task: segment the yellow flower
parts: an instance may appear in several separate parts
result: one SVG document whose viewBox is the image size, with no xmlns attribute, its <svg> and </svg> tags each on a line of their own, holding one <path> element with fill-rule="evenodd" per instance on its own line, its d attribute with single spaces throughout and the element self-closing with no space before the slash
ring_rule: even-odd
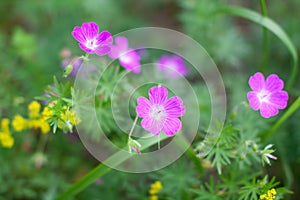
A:
<svg viewBox="0 0 300 200">
<path fill-rule="evenodd" d="M 151 184 L 149 192 L 150 196 L 150 198 L 149 196 L 150 200 L 158 200 L 158 196 L 156 194 L 162 189 L 162 185 L 160 181 L 158 181 L 154 182 L 153 184 Z"/>
<path fill-rule="evenodd" d="M 37 101 L 32 101 L 28 106 L 29 113 L 29 117 L 32 118 L 40 117 L 39 116 L 39 114 L 41 106 Z"/>
<path fill-rule="evenodd" d="M 53 112 L 53 110 L 50 110 L 52 109 L 48 106 L 44 108 L 42 112 L 42 115 L 45 120 L 46 120 L 52 116 Z"/>
<path fill-rule="evenodd" d="M 154 196 L 150 196 L 149 199 L 150 200 L 158 200 L 158 196 L 156 195 L 152 195 Z"/>
<path fill-rule="evenodd" d="M 76 112 L 73 111 L 69 109 L 68 109 L 63 113 L 62 113 L 61 117 L 67 124 L 68 122 L 72 124 L 70 125 L 75 125 L 79 124 L 81 120 L 76 117 Z"/>
<path fill-rule="evenodd" d="M 263 200 L 274 200 L 276 196 L 277 193 L 275 189 L 273 187 L 270 191 L 269 189 L 266 194 L 264 194 L 260 195 L 260 199 Z"/>
<path fill-rule="evenodd" d="M 40 128 L 42 133 L 45 134 L 49 132 L 50 130 L 50 126 L 48 122 L 42 119 L 41 118 L 40 124 Z"/>
<path fill-rule="evenodd" d="M 20 132 L 25 129 L 27 128 L 27 123 L 26 119 L 25 119 L 20 115 L 15 115 L 13 121 L 12 120 L 12 125 L 15 131 Z"/>
<path fill-rule="evenodd" d="M 0 137 L 1 145 L 5 148 L 12 148 L 12 147 L 14 144 L 14 138 L 12 137 L 11 136 L 9 133 L 2 132 L 0 133 Z"/>
<path fill-rule="evenodd" d="M 1 125 L 2 131 L 6 133 L 10 133 L 9 126 L 9 119 L 5 118 L 4 117 L 1 121 Z"/>
</svg>

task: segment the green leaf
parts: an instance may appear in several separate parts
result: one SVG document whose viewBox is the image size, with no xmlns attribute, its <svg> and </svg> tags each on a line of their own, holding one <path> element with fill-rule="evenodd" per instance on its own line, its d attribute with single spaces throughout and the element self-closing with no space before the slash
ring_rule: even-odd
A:
<svg viewBox="0 0 300 200">
<path fill-rule="evenodd" d="M 296 78 L 298 70 L 298 60 L 297 51 L 294 45 L 291 41 L 289 37 L 281 27 L 275 22 L 269 18 L 265 17 L 258 13 L 254 11 L 245 8 L 234 6 L 225 6 L 227 7 L 222 7 L 215 12 L 220 13 L 228 14 L 241 17 L 247 19 L 260 25 L 267 29 L 278 37 L 283 43 L 286 46 L 290 53 L 293 60 L 292 72 L 287 84 L 287 90 L 291 89 L 291 87 L 293 84 Z"/>
</svg>

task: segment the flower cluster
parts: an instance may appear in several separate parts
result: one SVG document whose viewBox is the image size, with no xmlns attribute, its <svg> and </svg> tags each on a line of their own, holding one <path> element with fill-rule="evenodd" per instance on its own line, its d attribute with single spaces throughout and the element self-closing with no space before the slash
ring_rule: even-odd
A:
<svg viewBox="0 0 300 200">
<path fill-rule="evenodd" d="M 16 132 L 20 132 L 28 128 L 31 129 L 39 130 L 42 132 L 40 133 L 47 134 L 50 130 L 50 126 L 48 122 L 47 121 L 47 116 L 46 116 L 43 114 L 47 112 L 49 113 L 50 112 L 46 106 L 41 113 L 41 104 L 36 101 L 32 101 L 28 106 L 28 119 L 23 118 L 21 115 L 15 115 L 13 121 L 12 120 L 12 125 L 14 129 Z"/>
<path fill-rule="evenodd" d="M 149 195 L 149 199 L 151 200 L 158 200 L 158 198 L 157 193 L 162 189 L 162 185 L 160 181 L 156 181 L 152 184 L 151 184 L 149 192 L 150 197 Z"/>
<path fill-rule="evenodd" d="M 266 194 L 264 194 L 260 195 L 260 199 L 263 200 L 274 200 L 276 197 L 277 192 L 276 191 L 273 187 L 270 191 L 269 189 Z"/>
<path fill-rule="evenodd" d="M 62 111 L 58 120 L 58 128 L 62 129 L 65 132 L 69 131 L 71 132 L 74 126 L 80 123 L 81 121 L 78 117 L 77 119 L 76 112 L 66 106 L 64 106 Z"/>
<path fill-rule="evenodd" d="M 120 65 L 128 71 L 132 71 L 134 73 L 140 73 L 141 69 L 140 63 L 141 57 L 138 52 L 134 49 L 129 47 L 127 38 L 123 36 L 119 36 L 115 38 L 115 45 L 112 45 L 113 41 L 111 35 L 108 31 L 104 31 L 99 34 L 98 35 L 99 29 L 98 25 L 94 22 L 86 22 L 81 25 L 81 27 L 77 26 L 73 28 L 72 35 L 79 43 L 80 48 L 84 51 L 89 54 L 96 54 L 102 56 L 108 54 L 110 58 L 119 60 Z M 185 66 L 184 61 L 180 56 L 174 55 L 169 56 L 164 54 L 157 62 L 158 69 L 162 72 L 166 74 L 167 77 L 173 79 L 181 75 L 186 75 L 188 72 L 188 68 Z"/>
<path fill-rule="evenodd" d="M 14 139 L 11 134 L 9 126 L 9 119 L 5 118 L 4 117 L 1 121 L 1 125 L 0 138 L 0 142 L 3 148 L 12 148 L 12 147 L 14 144 Z"/>
</svg>

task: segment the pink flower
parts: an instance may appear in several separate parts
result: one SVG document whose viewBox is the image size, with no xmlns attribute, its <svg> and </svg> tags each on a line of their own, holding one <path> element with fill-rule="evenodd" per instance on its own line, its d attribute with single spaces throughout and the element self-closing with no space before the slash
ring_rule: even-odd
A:
<svg viewBox="0 0 300 200">
<path fill-rule="evenodd" d="M 168 95 L 168 91 L 165 87 L 161 86 L 154 86 L 149 91 L 149 100 L 144 97 L 139 97 L 137 101 L 138 103 L 137 108 L 136 106 L 136 111 L 139 117 L 143 118 L 141 122 L 142 127 L 146 130 L 150 132 L 154 135 L 159 135 L 162 130 L 167 136 L 172 136 L 181 129 L 182 123 L 178 118 L 184 115 L 185 111 L 185 107 L 181 98 L 177 96 L 174 96 L 168 99 L 167 100 Z"/>
<path fill-rule="evenodd" d="M 108 31 L 104 31 L 99 34 L 98 35 L 99 29 L 99 28 L 97 24 L 93 22 L 85 22 L 87 23 L 83 23 L 81 27 L 77 26 L 73 28 L 72 34 L 73 36 L 79 43 L 80 48 L 87 53 L 92 54 L 96 54 L 101 56 L 106 54 L 109 53 L 111 44 L 112 44 L 112 39 L 111 35 Z"/>
<path fill-rule="evenodd" d="M 135 73 L 139 73 L 140 71 L 140 57 L 138 53 L 134 50 L 130 48 L 128 48 L 128 43 L 127 38 L 123 36 L 118 36 L 120 37 L 116 37 L 115 40 L 116 45 L 111 47 L 111 52 L 110 50 L 109 56 L 113 59 L 119 59 L 120 65 L 124 67 L 127 71 L 132 71 Z"/>
<path fill-rule="evenodd" d="M 247 97 L 251 107 L 255 110 L 260 110 L 261 117 L 268 118 L 277 115 L 279 111 L 277 110 L 286 108 L 288 100 L 288 94 L 286 91 L 282 91 L 283 87 L 284 87 L 284 83 L 277 75 L 273 74 L 269 75 L 265 81 L 264 76 L 260 71 L 251 76 L 249 80 L 249 85 L 253 91 L 247 93 Z"/>
<path fill-rule="evenodd" d="M 157 63 L 158 65 L 159 70 L 165 73 L 169 78 L 174 79 L 180 76 L 181 75 L 183 76 L 187 74 L 188 73 L 188 69 L 185 65 L 184 60 L 179 56 L 175 55 L 167 56 L 169 55 L 165 55 L 161 56 Z"/>
</svg>

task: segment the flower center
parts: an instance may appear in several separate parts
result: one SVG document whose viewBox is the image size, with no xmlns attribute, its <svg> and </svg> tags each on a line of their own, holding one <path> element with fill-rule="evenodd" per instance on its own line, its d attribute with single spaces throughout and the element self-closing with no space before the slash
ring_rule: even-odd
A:
<svg viewBox="0 0 300 200">
<path fill-rule="evenodd" d="M 257 95 L 261 103 L 262 102 L 268 102 L 269 101 L 270 93 L 267 91 L 263 89 L 264 90 L 260 90 L 262 91 L 257 94 Z"/>
<path fill-rule="evenodd" d="M 164 107 L 161 105 L 153 105 L 150 112 L 150 117 L 156 120 L 161 120 L 165 118 L 166 117 L 166 113 Z"/>
<path fill-rule="evenodd" d="M 125 63 L 130 63 L 132 59 L 131 58 L 128 54 L 123 54 L 122 56 L 121 54 L 120 60 Z"/>
<path fill-rule="evenodd" d="M 98 47 L 96 38 L 91 39 L 93 40 L 87 40 L 86 45 L 85 43 L 86 47 L 87 47 L 93 50 L 94 50 Z"/>
</svg>

